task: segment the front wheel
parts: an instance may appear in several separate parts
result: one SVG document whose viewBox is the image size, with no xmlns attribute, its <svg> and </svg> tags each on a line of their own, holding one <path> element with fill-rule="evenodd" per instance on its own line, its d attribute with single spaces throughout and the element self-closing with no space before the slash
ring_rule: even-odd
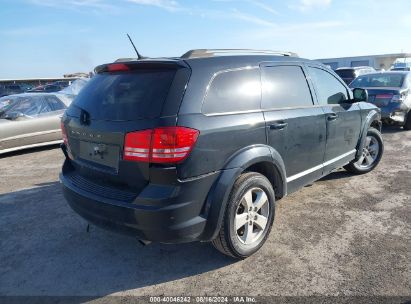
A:
<svg viewBox="0 0 411 304">
<path fill-rule="evenodd" d="M 362 153 L 359 159 L 350 163 L 344 167 L 346 170 L 356 174 L 362 174 L 367 173 L 373 170 L 377 166 L 381 159 L 383 154 L 384 149 L 384 145 L 383 140 L 381 134 L 378 130 L 374 128 L 370 128 L 367 133 L 365 142 Z"/>
<path fill-rule="evenodd" d="M 266 177 L 258 173 L 250 172 L 243 174 L 236 180 L 229 198 L 222 225 L 217 238 L 212 241 L 213 246 L 224 254 L 238 258 L 244 258 L 249 256 L 256 252 L 265 242 L 269 234 L 274 218 L 274 211 L 275 197 L 273 187 Z"/>
</svg>

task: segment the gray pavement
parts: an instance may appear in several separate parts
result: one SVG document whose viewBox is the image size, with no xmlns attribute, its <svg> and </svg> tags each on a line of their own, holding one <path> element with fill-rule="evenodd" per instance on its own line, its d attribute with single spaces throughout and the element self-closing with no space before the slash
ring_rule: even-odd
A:
<svg viewBox="0 0 411 304">
<path fill-rule="evenodd" d="M 64 156 L 56 146 L 11 154 L 0 157 L 0 295 L 69 295 L 101 297 L 108 295 L 280 295 L 284 296 L 329 295 L 360 295 L 411 296 L 411 290 L 411 132 L 389 127 L 384 133 L 386 148 L 382 162 L 376 170 L 364 176 L 353 176 L 343 170 L 338 171 L 278 202 L 275 223 L 268 241 L 258 253 L 241 262 L 223 256 L 206 243 L 171 245 L 154 244 L 144 247 L 132 238 L 111 233 L 93 226 L 88 234 L 85 222 L 71 210 L 63 198 L 57 176 Z"/>
</svg>

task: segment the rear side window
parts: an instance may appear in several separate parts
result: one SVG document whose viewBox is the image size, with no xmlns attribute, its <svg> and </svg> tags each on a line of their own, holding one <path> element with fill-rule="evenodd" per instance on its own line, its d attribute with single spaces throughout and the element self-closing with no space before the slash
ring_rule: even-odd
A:
<svg viewBox="0 0 411 304">
<path fill-rule="evenodd" d="M 272 67 L 267 67 L 263 68 L 263 91 L 262 108 L 265 109 L 291 107 L 298 107 L 311 106 L 313 105 L 312 98 L 306 78 L 301 67 L 297 66 L 276 66 Z"/>
<path fill-rule="evenodd" d="M 217 74 L 212 81 L 207 92 L 203 105 L 202 112 L 206 114 L 221 113 L 236 112 L 254 110 L 260 109 L 261 93 L 261 84 L 259 68 L 253 68 L 251 69 L 244 69 L 231 71 L 227 71 Z"/>
<path fill-rule="evenodd" d="M 154 118 L 160 116 L 164 102 L 168 94 L 170 87 L 175 75 L 175 69 L 150 69 L 148 70 L 137 70 L 130 72 L 104 73 L 95 75 L 82 90 L 72 104 L 75 106 L 88 112 L 92 120 L 134 120 L 144 118 Z"/>
<path fill-rule="evenodd" d="M 312 79 L 315 85 L 318 100 L 321 105 L 332 104 L 338 104 L 348 99 L 347 90 L 345 86 L 335 77 L 331 74 L 324 70 L 317 68 L 309 67 L 309 72 Z"/>
<path fill-rule="evenodd" d="M 47 96 L 46 99 L 51 109 L 51 111 L 56 111 L 65 109 L 65 106 L 63 102 L 56 97 L 54 96 Z"/>
</svg>

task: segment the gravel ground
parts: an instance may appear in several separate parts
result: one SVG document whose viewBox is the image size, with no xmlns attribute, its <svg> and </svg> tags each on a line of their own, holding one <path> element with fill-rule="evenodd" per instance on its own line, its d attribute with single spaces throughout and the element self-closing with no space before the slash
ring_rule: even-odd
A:
<svg viewBox="0 0 411 304">
<path fill-rule="evenodd" d="M 275 223 L 268 241 L 258 253 L 241 262 L 223 256 L 206 243 L 171 245 L 154 244 L 144 247 L 134 239 L 91 227 L 90 232 L 86 233 L 86 223 L 69 208 L 63 198 L 57 176 L 64 156 L 57 147 L 46 148 L 10 154 L 0 158 L 0 295 L 68 295 L 101 297 L 107 295 L 251 295 L 305 296 L 310 295 L 411 296 L 411 239 L 411 133 L 394 128 L 384 130 L 386 147 L 383 159 L 376 171 L 362 176 L 352 176 L 342 169 L 278 202 Z"/>
</svg>

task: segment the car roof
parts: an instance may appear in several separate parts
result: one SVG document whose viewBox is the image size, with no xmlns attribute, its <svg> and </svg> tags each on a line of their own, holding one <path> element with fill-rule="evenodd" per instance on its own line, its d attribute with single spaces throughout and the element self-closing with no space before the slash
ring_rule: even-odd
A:
<svg viewBox="0 0 411 304">
<path fill-rule="evenodd" d="M 302 58 L 300 58 L 295 52 L 266 50 L 244 49 L 194 49 L 185 53 L 179 57 L 167 57 L 151 58 L 147 57 L 135 58 L 119 58 L 112 63 L 127 63 L 131 64 L 136 63 L 151 64 L 174 64 L 182 66 L 193 65 L 199 66 L 203 63 L 209 65 L 225 67 L 230 66 L 242 66 L 255 65 L 264 62 L 310 62 L 327 68 L 328 67 L 320 62 Z M 96 67 L 95 72 L 103 71 L 106 64 Z"/>
<path fill-rule="evenodd" d="M 410 71 L 383 71 L 385 72 L 380 72 L 370 73 L 359 76 L 359 77 L 366 76 L 375 76 L 387 74 L 400 75 L 410 75 L 411 73 Z"/>
<path fill-rule="evenodd" d="M 151 63 L 156 64 L 173 64 L 181 66 L 200 67 L 204 66 L 205 67 L 217 69 L 227 69 L 248 66 L 255 66 L 265 62 L 297 62 L 301 63 L 305 62 L 314 64 L 328 68 L 320 62 L 293 56 L 284 56 L 264 54 L 240 55 L 229 55 L 202 57 L 185 58 L 179 57 L 151 58 L 124 60 L 121 59 L 115 62 L 138 64 L 136 63 L 149 64 Z M 96 68 L 96 72 L 101 67 L 107 65 L 105 64 Z"/>
</svg>

